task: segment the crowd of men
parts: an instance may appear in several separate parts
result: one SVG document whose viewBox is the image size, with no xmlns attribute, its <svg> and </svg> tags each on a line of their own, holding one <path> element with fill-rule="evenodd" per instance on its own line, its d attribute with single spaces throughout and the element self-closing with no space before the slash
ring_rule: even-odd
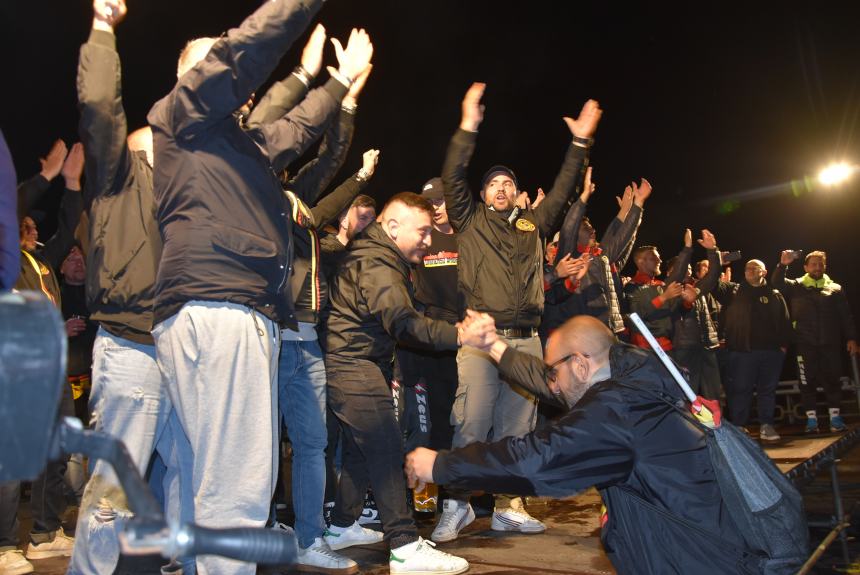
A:
<svg viewBox="0 0 860 575">
<path fill-rule="evenodd" d="M 94 0 L 93 30 L 80 52 L 78 79 L 80 142 L 69 150 L 58 141 L 42 161 L 42 172 L 18 187 L 20 267 L 3 251 L 3 287 L 41 291 L 62 310 L 70 343 L 66 413 L 88 418 L 92 428 L 120 438 L 173 521 L 192 521 L 208 527 L 287 527 L 275 521 L 272 499 L 278 480 L 282 438 L 292 444 L 291 495 L 300 569 L 349 574 L 359 568 L 341 549 L 386 542 L 391 573 L 462 573 L 469 563 L 434 546 L 454 539 L 476 518 L 470 499 L 474 490 L 493 492 L 492 530 L 530 534 L 547 529 L 525 509 L 521 494 L 567 496 L 587 487 L 627 486 L 674 514 L 702 524 L 741 546 L 722 510 L 700 433 L 649 404 L 650 394 L 629 391 L 636 384 L 681 397 L 648 349 L 646 338 L 626 318 L 636 312 L 702 397 L 725 401 L 729 421 L 746 427 L 756 398 L 761 440 L 779 440 L 774 424 L 775 394 L 786 352 L 795 344 L 808 433 L 819 431 L 816 388 L 824 388 L 831 432 L 846 429 L 840 411 L 843 350 L 857 354 L 855 326 L 843 289 L 826 274 L 826 253 L 783 251 L 771 276 L 760 259 L 746 262 L 743 281 L 733 283 L 727 255 L 707 229 L 698 241 L 707 257 L 694 263 L 693 233 L 685 229 L 680 253 L 664 265 L 657 247 L 635 243 L 652 185 L 644 179 L 625 188 L 617 213 L 600 237 L 585 213 L 595 190 L 588 158 L 602 113 L 597 101 L 587 100 L 576 118 L 564 117 L 571 139 L 553 186 L 530 202 L 508 165 L 487 168 L 477 195 L 469 186 L 469 166 L 484 116 L 483 83 L 469 87 L 440 172 L 417 192 L 396 193 L 380 210 L 364 192 L 381 157 L 378 149 L 364 152 L 362 168 L 333 188 L 351 143 L 360 94 L 372 70 L 373 45 L 366 31 L 354 29 L 345 44 L 332 38 L 338 61 L 318 87 L 327 30 L 317 24 L 301 54 L 301 64 L 253 104 L 254 95 L 323 3 L 319 0 L 273 0 L 222 37 L 191 40 L 180 55 L 174 89 L 151 107 L 147 126 L 131 131 L 124 113 L 115 27 L 127 15 L 125 0 Z M 65 534 L 59 521 L 68 498 L 67 461 L 57 461 L 33 483 L 34 524 L 25 557 L 17 537 L 18 483 L 0 486 L 0 574 L 32 573 L 31 559 L 70 555 L 69 573 L 112 573 L 119 558 L 119 533 L 130 512 L 110 467 L 96 461 L 83 492 L 74 538 Z M 657 517 L 625 513 L 617 491 L 607 490 L 604 544 L 619 571 L 633 570 L 639 552 L 668 571 L 684 572 L 687 559 L 669 545 L 629 547 L 617 524 Z M 447 493 L 430 541 L 418 536 L 403 462 L 413 481 L 437 481 Z M 65 183 L 57 233 L 42 245 L 29 209 L 60 174 Z M 190 573 L 254 573 L 254 565 L 213 556 L 180 559 L 164 568 Z M 538 400 L 557 405 L 564 414 L 559 422 L 538 426 Z M 373 493 L 381 531 L 361 524 L 369 493 Z M 659 495 L 669 482 L 694 495 L 682 504 Z M 300 167 L 291 165 L 319 140 L 318 156 Z M 805 275 L 788 280 L 787 268 L 802 257 Z M 638 439 L 657 425 L 661 439 L 646 447 Z M 392 385 L 402 390 L 399 407 L 392 401 Z M 621 275 L 628 262 L 636 268 L 631 277 Z"/>
</svg>

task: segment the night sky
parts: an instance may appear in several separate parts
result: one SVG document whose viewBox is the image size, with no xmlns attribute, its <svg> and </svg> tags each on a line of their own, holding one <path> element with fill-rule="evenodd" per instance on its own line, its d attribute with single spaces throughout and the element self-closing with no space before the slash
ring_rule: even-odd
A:
<svg viewBox="0 0 860 575">
<path fill-rule="evenodd" d="M 342 178 L 359 169 L 361 152 L 371 147 L 381 149 L 380 167 L 368 190 L 378 201 L 402 190 L 419 191 L 424 181 L 438 174 L 448 140 L 459 123 L 459 102 L 471 81 L 487 81 L 486 112 L 471 173 L 474 186 L 488 165 L 502 162 L 516 170 L 522 189 L 550 188 L 570 137 L 560 117 L 577 114 L 586 98 L 596 98 L 605 110 L 591 159 L 598 187 L 589 214 L 601 232 L 615 212 L 615 197 L 632 178 L 648 177 L 654 188 L 637 241 L 659 246 L 665 260 L 680 249 L 684 227 L 712 229 L 722 249 L 741 249 L 745 259 L 761 258 L 771 269 L 781 249 L 827 250 L 830 276 L 847 287 L 856 315 L 860 314 L 860 273 L 855 252 L 860 244 L 860 174 L 836 191 L 821 190 L 814 180 L 819 169 L 832 159 L 860 160 L 860 35 L 858 2 L 757 3 L 648 3 L 595 5 L 572 1 L 499 2 L 495 1 L 329 0 L 318 16 L 331 35 L 345 39 L 351 26 L 367 27 L 375 46 L 374 71 L 360 100 L 356 133 Z M 55 137 L 76 141 L 75 79 L 78 49 L 89 33 L 92 3 L 82 0 L 0 0 L 0 32 L 5 65 L 1 126 L 14 155 L 20 179 L 38 171 L 38 160 Z M 237 24 L 260 3 L 254 0 L 128 0 L 129 14 L 116 32 L 123 66 L 124 99 L 131 129 L 143 125 L 148 108 L 173 86 L 178 50 L 193 36 L 216 35 Z M 272 80 L 285 76 L 298 62 L 305 35 L 283 59 Z M 333 49 L 327 48 L 327 64 L 335 64 Z"/>
</svg>

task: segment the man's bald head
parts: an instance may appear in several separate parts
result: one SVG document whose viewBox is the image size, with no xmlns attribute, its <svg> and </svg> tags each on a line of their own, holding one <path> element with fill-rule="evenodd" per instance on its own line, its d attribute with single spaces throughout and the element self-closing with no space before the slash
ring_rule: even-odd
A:
<svg viewBox="0 0 860 575">
<path fill-rule="evenodd" d="M 547 344 L 547 359 L 550 363 L 572 353 L 581 353 L 599 361 L 608 360 L 609 348 L 618 341 L 607 326 L 594 317 L 585 315 L 579 315 L 570 319 L 552 333 Z"/>
<path fill-rule="evenodd" d="M 134 131 L 127 136 L 127 142 L 129 150 L 133 152 L 144 151 L 148 162 L 151 167 L 153 166 L 153 141 L 152 130 L 148 125 L 144 127 Z"/>
<path fill-rule="evenodd" d="M 391 240 L 395 243 L 402 254 L 411 263 L 416 264 L 422 261 L 430 246 L 430 236 L 432 229 L 432 221 L 434 210 L 431 202 L 412 192 L 403 192 L 392 197 L 384 207 L 379 219 L 383 229 Z"/>
<path fill-rule="evenodd" d="M 180 53 L 177 69 L 177 79 L 183 75 L 200 61 L 204 59 L 214 44 L 219 39 L 210 37 L 204 37 L 190 40 Z"/>
<path fill-rule="evenodd" d="M 554 393 L 563 395 L 568 405 L 572 408 L 593 384 L 604 379 L 609 365 L 609 350 L 617 341 L 616 337 L 602 322 L 591 316 L 582 315 L 572 318 L 552 333 L 547 343 L 546 354 L 547 363 L 552 364 L 562 361 L 556 368 L 555 380 L 549 384 Z"/>
</svg>

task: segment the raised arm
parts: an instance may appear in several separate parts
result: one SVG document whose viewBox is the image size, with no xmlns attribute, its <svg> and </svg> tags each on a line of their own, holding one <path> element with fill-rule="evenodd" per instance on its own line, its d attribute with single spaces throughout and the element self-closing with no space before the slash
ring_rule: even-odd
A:
<svg viewBox="0 0 860 575">
<path fill-rule="evenodd" d="M 379 156 L 379 150 L 369 150 L 363 154 L 363 168 L 320 200 L 311 210 L 316 228 L 321 229 L 328 224 L 334 222 L 340 214 L 350 206 L 352 202 L 364 189 L 374 174 Z"/>
<path fill-rule="evenodd" d="M 87 185 L 84 191 L 84 204 L 89 206 L 96 197 L 115 191 L 115 182 L 123 180 L 130 168 L 130 157 L 127 142 L 127 122 L 122 100 L 120 59 L 116 49 L 115 26 L 123 20 L 127 12 L 124 0 L 94 0 L 92 27 L 88 41 L 81 46 L 77 80 L 78 103 L 80 116 L 79 135 L 84 146 Z"/>
<path fill-rule="evenodd" d="M 350 147 L 354 131 L 358 98 L 372 69 L 370 64 L 352 85 L 343 101 L 339 115 L 331 121 L 318 151 L 317 157 L 304 165 L 289 183 L 288 187 L 306 202 L 313 203 L 326 188 L 343 165 Z"/>
<path fill-rule="evenodd" d="M 450 141 L 441 173 L 447 212 L 453 228 L 459 232 L 468 226 L 477 209 L 476 201 L 467 181 L 469 163 L 474 152 L 478 128 L 483 119 L 484 107 L 481 101 L 486 85 L 482 83 L 473 83 L 465 95 L 461 105 L 462 112 L 460 126 Z"/>
<path fill-rule="evenodd" d="M 771 276 L 771 284 L 774 288 L 787 295 L 787 291 L 789 291 L 797 285 L 796 280 L 787 279 L 785 276 L 787 269 L 790 264 L 798 259 L 798 254 L 792 250 L 783 250 L 780 255 L 780 262 L 775 266 Z"/>
<path fill-rule="evenodd" d="M 638 187 L 634 181 L 630 187 L 630 195 L 625 189 L 625 196 L 621 202 L 616 225 L 609 226 L 601 241 L 601 246 L 611 262 L 618 264 L 625 263 L 628 257 L 642 219 L 644 203 L 651 194 L 651 185 L 644 177 Z M 633 202 L 629 205 L 625 201 L 629 199 Z"/>
<path fill-rule="evenodd" d="M 373 54 L 373 46 L 365 31 L 353 29 L 347 46 L 345 50 L 337 39 L 332 40 L 336 47 L 340 66 L 339 70 L 331 69 L 332 77 L 323 88 L 313 90 L 299 105 L 278 121 L 260 126 L 251 134 L 266 151 L 273 169 L 277 173 L 282 171 L 299 156 L 321 135 L 340 106 L 350 87 L 358 83 L 358 79 L 370 65 L 370 60 Z"/>
<path fill-rule="evenodd" d="M 702 279 L 696 285 L 699 295 L 704 295 L 709 293 L 715 289 L 719 282 L 722 269 L 721 266 L 719 253 L 715 236 L 707 229 L 701 230 L 702 238 L 698 240 L 699 244 L 706 249 L 707 258 L 709 265 L 708 271 Z"/>
<path fill-rule="evenodd" d="M 666 283 L 670 284 L 674 282 L 682 283 L 686 276 L 686 272 L 692 257 L 692 231 L 687 227 L 684 234 L 684 245 L 682 249 L 679 253 L 671 274 L 667 276 Z"/>
<path fill-rule="evenodd" d="M 583 106 L 579 116 L 576 120 L 568 117 L 563 118 L 573 138 L 566 155 L 560 171 L 552 187 L 543 200 L 534 210 L 534 215 L 536 222 L 545 236 L 550 235 L 553 229 L 557 224 L 563 211 L 570 201 L 572 195 L 583 174 L 583 167 L 587 164 L 588 154 L 602 111 L 595 100 L 588 100 Z"/>
<path fill-rule="evenodd" d="M 66 145 L 62 140 L 56 140 L 45 158 L 40 158 L 41 170 L 37 175 L 19 184 L 16 191 L 17 197 L 17 210 L 18 222 L 29 214 L 34 206 L 48 189 L 51 181 L 59 175 L 61 171 L 68 152 Z"/>
<path fill-rule="evenodd" d="M 266 2 L 237 28 L 232 29 L 214 43 L 205 58 L 179 77 L 176 85 L 166 99 L 159 102 L 150 114 L 150 124 L 161 126 L 180 140 L 190 140 L 200 135 L 210 124 L 227 118 L 248 101 L 253 93 L 271 74 L 282 56 L 301 33 L 323 4 L 323 0 L 276 0 Z"/>
<path fill-rule="evenodd" d="M 81 143 L 76 143 L 72 147 L 64 162 L 61 172 L 65 182 L 65 189 L 60 206 L 57 229 L 53 236 L 47 240 L 41 251 L 41 255 L 55 270 L 59 270 L 62 262 L 75 244 L 74 232 L 78 225 L 83 209 L 83 201 L 80 181 L 84 168 L 84 152 Z"/>
</svg>

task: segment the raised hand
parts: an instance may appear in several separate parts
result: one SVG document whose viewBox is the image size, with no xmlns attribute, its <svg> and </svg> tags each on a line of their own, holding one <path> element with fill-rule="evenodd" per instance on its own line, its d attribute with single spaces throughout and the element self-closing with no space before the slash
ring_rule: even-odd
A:
<svg viewBox="0 0 860 575">
<path fill-rule="evenodd" d="M 322 24 L 317 24 L 303 50 L 301 58 L 301 65 L 304 70 L 314 78 L 319 74 L 322 64 L 323 58 L 323 53 L 326 37 L 326 30 Z"/>
<path fill-rule="evenodd" d="M 375 149 L 371 149 L 363 153 L 363 166 L 362 168 L 366 174 L 368 179 L 373 176 L 374 173 L 379 160 L 379 150 Z"/>
<path fill-rule="evenodd" d="M 631 186 L 627 186 L 624 191 L 623 195 L 621 197 L 615 196 L 619 206 L 619 211 L 618 218 L 623 222 L 633 205 L 634 199 L 633 189 Z"/>
<path fill-rule="evenodd" d="M 578 118 L 575 120 L 569 117 L 564 117 L 563 119 L 574 137 L 587 139 L 592 138 L 602 115 L 602 112 L 597 101 L 589 99 L 584 104 Z"/>
<path fill-rule="evenodd" d="M 643 207 L 645 202 L 652 193 L 652 187 L 650 183 L 647 179 L 643 178 L 638 186 L 635 182 L 631 182 L 634 198 L 634 202 L 639 208 Z"/>
<path fill-rule="evenodd" d="M 73 145 L 66 158 L 62 166 L 61 171 L 65 181 L 65 187 L 70 190 L 77 191 L 81 190 L 80 180 L 83 173 L 84 165 L 84 150 L 82 144 L 79 142 Z"/>
<path fill-rule="evenodd" d="M 486 87 L 486 83 L 476 83 L 472 84 L 466 93 L 462 102 L 462 114 L 460 128 L 465 131 L 475 132 L 482 121 L 485 108 L 481 101 L 483 95 Z"/>
<path fill-rule="evenodd" d="M 592 180 L 592 168 L 590 165 L 586 170 L 583 183 L 582 191 L 580 195 L 580 198 L 583 203 L 587 203 L 590 197 L 595 190 L 596 186 Z"/>
<path fill-rule="evenodd" d="M 684 247 L 687 248 L 692 248 L 692 233 L 691 231 L 689 228 L 685 229 L 684 238 L 683 243 L 684 241 Z"/>
<path fill-rule="evenodd" d="M 543 188 L 538 188 L 536 198 L 532 203 L 532 207 L 533 209 L 538 207 L 540 203 L 544 200 L 545 196 L 545 192 L 541 189 Z"/>
<path fill-rule="evenodd" d="M 51 149 L 45 157 L 40 159 L 41 169 L 40 174 L 48 181 L 52 180 L 58 176 L 61 170 L 68 151 L 66 143 L 59 139 L 52 145 Z"/>
<path fill-rule="evenodd" d="M 93 28 L 105 31 L 112 32 L 115 26 L 122 21 L 127 13 L 127 9 L 125 0 L 94 0 L 93 5 L 94 18 L 93 23 Z"/>
<path fill-rule="evenodd" d="M 343 104 L 348 106 L 357 107 L 357 99 L 363 89 L 368 78 L 373 68 L 373 64 L 369 64 L 359 75 L 352 84 L 343 100 Z"/>
<path fill-rule="evenodd" d="M 573 259 L 570 253 L 568 253 L 558 261 L 555 267 L 557 277 L 561 279 L 570 277 L 576 274 L 581 265 L 578 259 Z"/>
<path fill-rule="evenodd" d="M 577 269 L 571 278 L 577 281 L 581 280 L 586 274 L 588 271 L 589 266 L 593 258 L 590 253 L 587 252 L 580 255 L 580 257 L 573 261 L 577 265 Z"/>
<path fill-rule="evenodd" d="M 373 54 L 373 46 L 368 35 L 364 29 L 352 29 L 346 48 L 344 48 L 339 40 L 335 38 L 330 39 L 335 49 L 339 67 L 338 72 L 347 78 L 352 84 L 358 77 L 369 65 Z"/>
<path fill-rule="evenodd" d="M 672 282 L 666 286 L 663 292 L 659 297 L 662 301 L 664 303 L 681 295 L 683 289 L 683 285 L 678 282 Z"/>
<path fill-rule="evenodd" d="M 711 250 L 717 248 L 717 244 L 716 240 L 715 235 L 708 230 L 704 229 L 700 231 L 702 236 L 698 241 L 699 244 L 706 249 Z"/>
<path fill-rule="evenodd" d="M 785 266 L 787 266 L 798 259 L 799 256 L 795 250 L 782 250 L 780 257 L 780 263 Z"/>
</svg>

